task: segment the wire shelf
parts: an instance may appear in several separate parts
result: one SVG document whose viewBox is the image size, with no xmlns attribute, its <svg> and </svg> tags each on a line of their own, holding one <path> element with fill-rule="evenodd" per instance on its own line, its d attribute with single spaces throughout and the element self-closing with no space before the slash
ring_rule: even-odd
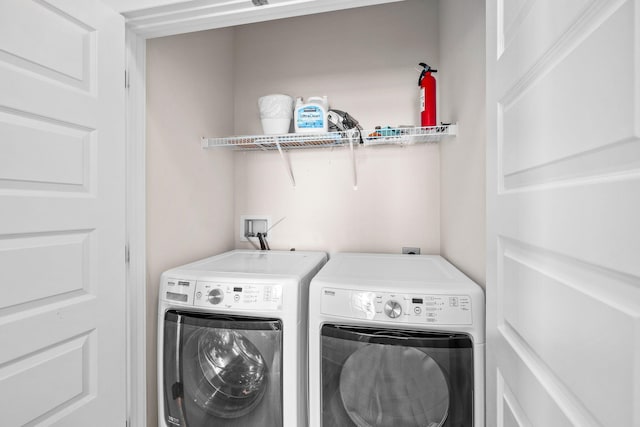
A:
<svg viewBox="0 0 640 427">
<path fill-rule="evenodd" d="M 404 127 L 396 128 L 385 128 L 366 131 L 362 131 L 363 143 L 365 146 L 374 145 L 406 145 L 420 143 L 437 142 L 445 136 L 457 135 L 457 125 L 439 125 L 441 126 L 423 127 L 414 127 L 408 128 Z"/>
<path fill-rule="evenodd" d="M 351 142 L 360 142 L 360 137 L 355 130 L 341 132 L 332 132 L 315 134 L 293 133 L 274 135 L 235 136 L 215 138 L 202 138 L 202 148 L 209 148 L 230 147 L 237 151 L 253 151 L 284 150 L 306 148 L 323 148 L 349 146 Z M 363 146 L 378 145 L 405 145 L 418 143 L 435 142 L 446 136 L 457 135 L 457 125 L 442 125 L 430 127 L 411 127 L 387 128 L 368 130 L 361 130 Z"/>
</svg>

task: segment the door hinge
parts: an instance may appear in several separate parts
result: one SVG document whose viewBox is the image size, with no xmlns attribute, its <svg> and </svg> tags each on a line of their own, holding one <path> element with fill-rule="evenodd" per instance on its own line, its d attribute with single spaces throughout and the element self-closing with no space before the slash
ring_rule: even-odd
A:
<svg viewBox="0 0 640 427">
<path fill-rule="evenodd" d="M 130 75 L 128 71 L 128 70 L 125 69 L 124 74 L 124 85 L 125 89 L 128 89 L 130 86 Z"/>
<path fill-rule="evenodd" d="M 128 244 L 126 245 L 125 246 L 125 263 L 128 265 L 130 262 L 130 249 Z"/>
</svg>

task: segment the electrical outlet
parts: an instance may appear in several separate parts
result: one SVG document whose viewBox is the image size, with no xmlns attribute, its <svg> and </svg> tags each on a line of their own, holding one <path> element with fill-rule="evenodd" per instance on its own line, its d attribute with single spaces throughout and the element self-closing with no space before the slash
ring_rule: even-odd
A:
<svg viewBox="0 0 640 427">
<path fill-rule="evenodd" d="M 257 238 L 257 233 L 261 233 L 267 238 L 271 224 L 271 217 L 263 215 L 244 215 L 240 217 L 240 241 L 248 241 L 248 238 Z"/>
<path fill-rule="evenodd" d="M 417 255 L 421 254 L 420 253 L 420 248 L 418 247 L 403 247 L 402 250 L 402 254 Z"/>
</svg>

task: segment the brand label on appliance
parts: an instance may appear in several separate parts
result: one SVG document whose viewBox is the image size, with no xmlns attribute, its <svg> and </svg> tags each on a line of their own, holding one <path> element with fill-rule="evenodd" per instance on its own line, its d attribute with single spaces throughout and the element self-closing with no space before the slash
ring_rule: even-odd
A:
<svg viewBox="0 0 640 427">
<path fill-rule="evenodd" d="M 180 419 L 174 417 L 169 415 L 167 418 L 167 421 L 171 424 L 178 426 L 181 426 Z"/>
</svg>

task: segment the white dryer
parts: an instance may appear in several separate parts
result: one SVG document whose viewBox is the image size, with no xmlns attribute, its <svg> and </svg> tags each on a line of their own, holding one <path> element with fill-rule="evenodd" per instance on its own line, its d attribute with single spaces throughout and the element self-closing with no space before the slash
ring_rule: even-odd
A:
<svg viewBox="0 0 640 427">
<path fill-rule="evenodd" d="M 204 427 L 297 427 L 307 424 L 306 409 L 307 348 L 306 329 L 308 289 L 310 280 L 326 262 L 326 254 L 321 252 L 247 251 L 232 251 L 166 271 L 161 276 L 158 321 L 158 362 L 159 426 Z"/>
<path fill-rule="evenodd" d="M 484 295 L 482 289 L 440 256 L 365 254 L 343 254 L 335 254 L 311 282 L 309 300 L 309 415 L 311 427 L 484 427 Z"/>
</svg>

